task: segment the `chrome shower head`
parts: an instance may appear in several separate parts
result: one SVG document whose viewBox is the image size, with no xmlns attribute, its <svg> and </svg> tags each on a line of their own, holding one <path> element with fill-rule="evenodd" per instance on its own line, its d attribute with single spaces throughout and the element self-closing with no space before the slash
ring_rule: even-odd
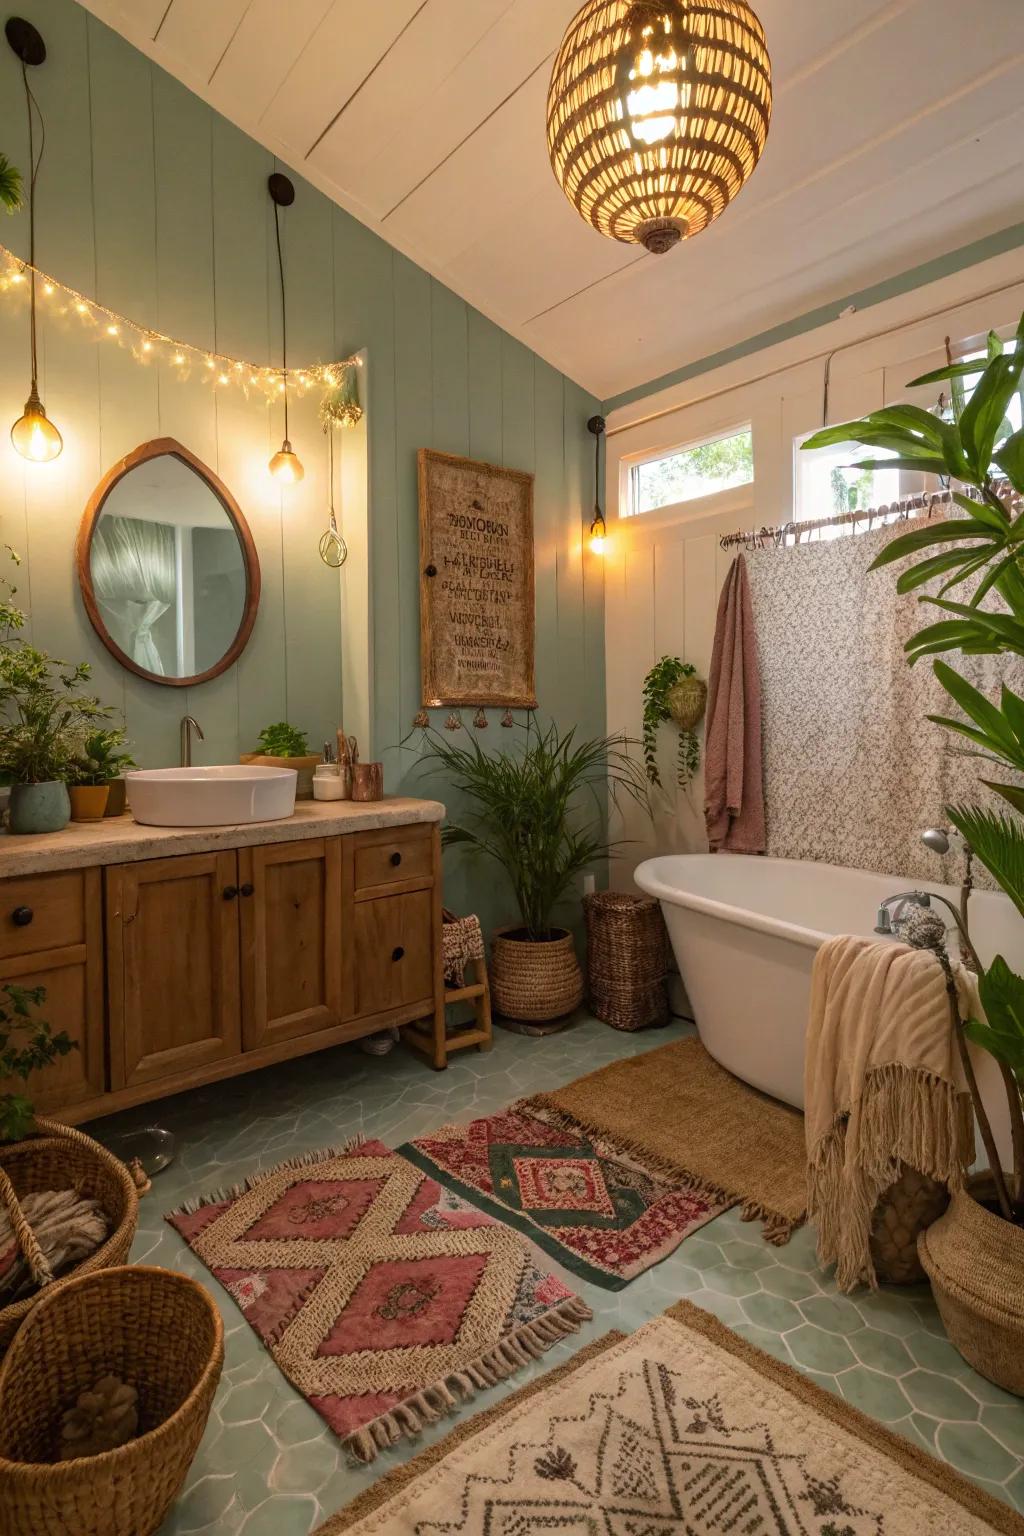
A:
<svg viewBox="0 0 1024 1536">
<path fill-rule="evenodd" d="M 940 855 L 947 855 L 950 850 L 950 840 L 948 829 L 935 827 L 930 827 L 923 830 L 921 834 L 921 840 L 925 847 L 931 851 Z"/>
</svg>

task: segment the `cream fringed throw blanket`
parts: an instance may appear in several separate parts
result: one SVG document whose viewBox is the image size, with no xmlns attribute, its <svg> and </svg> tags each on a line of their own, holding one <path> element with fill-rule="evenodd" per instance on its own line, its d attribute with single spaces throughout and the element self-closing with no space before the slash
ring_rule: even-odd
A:
<svg viewBox="0 0 1024 1536">
<path fill-rule="evenodd" d="M 903 1163 L 955 1189 L 973 1158 L 973 1117 L 962 1084 L 945 975 L 934 953 L 845 935 L 828 940 L 815 959 L 805 1061 L 805 1124 L 808 1158 L 808 1214 L 819 1230 L 819 1256 L 823 1263 L 836 1263 L 836 1284 L 845 1291 L 860 1283 L 877 1284 L 869 1248 L 873 1212 L 880 1195 L 901 1176 Z M 975 978 L 959 967 L 956 976 L 962 1017 L 980 1016 Z"/>
</svg>

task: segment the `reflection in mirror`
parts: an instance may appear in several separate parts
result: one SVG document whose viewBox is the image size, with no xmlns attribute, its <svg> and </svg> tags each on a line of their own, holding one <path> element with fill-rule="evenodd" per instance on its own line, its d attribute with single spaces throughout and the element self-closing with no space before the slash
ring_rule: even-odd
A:
<svg viewBox="0 0 1024 1536">
<path fill-rule="evenodd" d="M 223 486 L 178 445 L 165 440 L 140 448 L 106 477 L 89 507 L 80 537 L 79 570 L 86 607 L 101 638 L 127 667 L 153 680 L 175 685 L 218 674 L 239 654 L 251 628 L 259 586 L 258 566 L 245 522 Z"/>
</svg>

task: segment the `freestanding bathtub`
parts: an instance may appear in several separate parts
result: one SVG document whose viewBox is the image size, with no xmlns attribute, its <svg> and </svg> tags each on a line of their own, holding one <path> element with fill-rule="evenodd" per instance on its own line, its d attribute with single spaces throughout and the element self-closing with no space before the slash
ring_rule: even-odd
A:
<svg viewBox="0 0 1024 1536">
<path fill-rule="evenodd" d="M 634 875 L 639 888 L 660 900 L 673 948 L 704 1046 L 722 1066 L 753 1086 L 798 1108 L 804 1105 L 804 1047 L 812 967 L 817 950 L 829 936 L 846 933 L 872 935 L 880 902 L 886 897 L 913 889 L 958 899 L 958 889 L 925 880 L 878 874 L 813 862 L 735 855 L 698 854 L 657 857 L 640 864 Z M 999 953 L 1019 969 L 1024 965 L 1024 922 L 1009 899 L 1000 892 L 974 891 L 968 907 L 972 940 L 985 966 Z M 972 1057 L 1002 1157 L 1009 1158 L 1009 1124 L 1001 1075 L 991 1056 L 972 1047 Z"/>
</svg>

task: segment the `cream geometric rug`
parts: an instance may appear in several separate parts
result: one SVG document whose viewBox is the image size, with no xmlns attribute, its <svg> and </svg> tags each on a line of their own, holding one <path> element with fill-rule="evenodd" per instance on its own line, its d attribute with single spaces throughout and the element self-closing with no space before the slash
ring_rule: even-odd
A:
<svg viewBox="0 0 1024 1536">
<path fill-rule="evenodd" d="M 1024 1519 L 915 1447 L 733 1334 L 714 1318 L 685 1302 L 628 1336 L 610 1334 L 488 1412 L 468 1420 L 438 1445 L 387 1477 L 321 1527 L 318 1536 L 669 1536 L 986 1536 L 990 1532 L 1024 1536 Z"/>
</svg>

